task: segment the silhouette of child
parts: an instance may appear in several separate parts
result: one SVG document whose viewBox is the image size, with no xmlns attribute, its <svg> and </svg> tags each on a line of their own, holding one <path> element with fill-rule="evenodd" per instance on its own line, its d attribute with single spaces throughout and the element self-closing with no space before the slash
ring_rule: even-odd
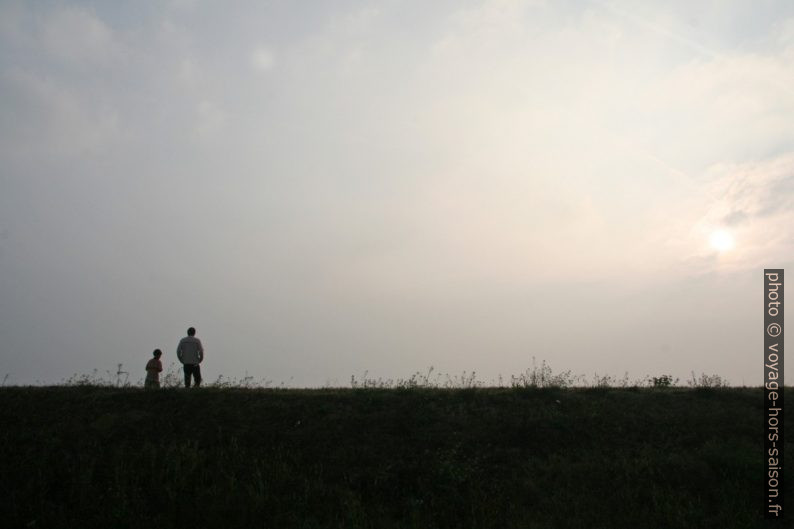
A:
<svg viewBox="0 0 794 529">
<path fill-rule="evenodd" d="M 159 374 L 162 370 L 162 365 L 160 359 L 162 353 L 160 349 L 155 349 L 153 352 L 153 358 L 148 361 L 146 365 L 146 370 L 145 389 L 156 389 L 160 387 Z"/>
</svg>

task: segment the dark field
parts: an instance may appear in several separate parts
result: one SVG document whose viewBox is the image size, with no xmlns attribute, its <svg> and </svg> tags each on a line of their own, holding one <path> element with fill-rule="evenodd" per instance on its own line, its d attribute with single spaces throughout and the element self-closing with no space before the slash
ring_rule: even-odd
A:
<svg viewBox="0 0 794 529">
<path fill-rule="evenodd" d="M 4 527 L 61 527 L 384 528 L 401 527 L 432 528 L 688 528 L 763 527 L 763 395 L 761 389 L 610 388 L 606 389 L 376 389 L 300 390 L 200 388 L 152 391 L 88 387 L 0 388 L 0 510 Z M 787 461 L 787 498 L 793 505 L 791 455 Z"/>
</svg>

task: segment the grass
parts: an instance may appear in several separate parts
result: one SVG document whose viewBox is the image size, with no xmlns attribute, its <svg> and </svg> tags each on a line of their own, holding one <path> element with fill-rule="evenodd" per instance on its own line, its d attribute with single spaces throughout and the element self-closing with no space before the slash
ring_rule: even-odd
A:
<svg viewBox="0 0 794 529">
<path fill-rule="evenodd" d="M 568 370 L 555 374 L 545 360 L 538 363 L 533 356 L 532 366 L 524 372 L 506 378 L 501 375 L 489 382 L 478 379 L 477 373 L 464 371 L 459 374 L 445 374 L 437 371 L 431 366 L 424 372 L 418 371 L 405 378 L 372 378 L 366 370 L 361 377 L 351 376 L 349 387 L 353 389 L 398 389 L 428 388 L 441 389 L 500 388 L 606 388 L 610 387 L 633 388 L 645 387 L 666 388 L 678 386 L 680 380 L 669 375 L 649 376 L 631 379 L 626 372 L 622 378 L 594 373 L 591 379 Z M 115 371 L 106 370 L 102 373 L 96 369 L 89 374 L 76 374 L 62 381 L 60 385 L 128 388 L 143 386 L 143 377 L 132 383 L 129 372 L 124 371 L 123 364 L 118 364 Z M 244 388 L 251 389 L 274 388 L 285 389 L 291 387 L 289 383 L 282 381 L 276 387 L 271 380 L 259 379 L 247 374 L 241 378 L 227 378 L 222 374 L 214 380 L 203 384 L 216 388 Z M 693 370 L 685 385 L 689 388 L 721 388 L 730 387 L 729 381 L 718 375 L 702 373 L 698 378 Z M 182 368 L 171 362 L 160 376 L 161 386 L 165 388 L 174 388 L 183 386 Z M 3 388 L 11 375 L 6 374 L 0 385 Z M 339 388 L 339 385 L 325 384 L 324 389 Z M 45 385 L 38 381 L 36 385 Z"/>
<path fill-rule="evenodd" d="M 378 384 L 363 377 L 356 388 L 298 389 L 219 387 L 149 391 L 85 383 L 50 387 L 0 387 L 0 510 L 6 527 L 86 527 L 435 528 L 764 527 L 761 508 L 763 498 L 762 389 L 754 388 L 611 387 L 604 385 L 587 388 L 544 387 L 529 374 L 511 387 L 432 387 L 433 372 L 415 376 L 413 384 Z M 469 374 L 457 382 L 477 380 Z"/>
</svg>

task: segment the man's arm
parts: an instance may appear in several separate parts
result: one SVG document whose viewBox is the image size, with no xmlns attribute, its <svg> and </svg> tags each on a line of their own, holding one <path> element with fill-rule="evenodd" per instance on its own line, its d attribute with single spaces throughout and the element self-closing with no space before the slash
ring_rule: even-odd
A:
<svg viewBox="0 0 794 529">
<path fill-rule="evenodd" d="M 182 341 L 180 341 L 178 345 L 177 352 L 177 357 L 180 362 L 183 363 L 183 358 Z"/>
<path fill-rule="evenodd" d="M 203 360 L 204 354 L 203 346 L 200 340 L 198 342 L 198 356 L 199 362 L 200 364 Z"/>
</svg>

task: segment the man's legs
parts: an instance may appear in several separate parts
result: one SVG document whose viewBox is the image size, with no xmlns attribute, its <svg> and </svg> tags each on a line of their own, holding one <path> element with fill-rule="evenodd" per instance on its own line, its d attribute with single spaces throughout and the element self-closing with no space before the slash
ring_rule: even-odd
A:
<svg viewBox="0 0 794 529">
<path fill-rule="evenodd" d="M 190 387 L 191 379 L 191 374 L 195 382 L 196 387 L 200 386 L 202 380 L 200 370 L 199 364 L 184 364 L 185 383 L 185 387 Z"/>
<path fill-rule="evenodd" d="M 184 372 L 184 379 L 185 387 L 188 388 L 190 387 L 191 377 L 192 368 L 193 366 L 189 364 L 184 364 L 183 368 Z"/>
</svg>

